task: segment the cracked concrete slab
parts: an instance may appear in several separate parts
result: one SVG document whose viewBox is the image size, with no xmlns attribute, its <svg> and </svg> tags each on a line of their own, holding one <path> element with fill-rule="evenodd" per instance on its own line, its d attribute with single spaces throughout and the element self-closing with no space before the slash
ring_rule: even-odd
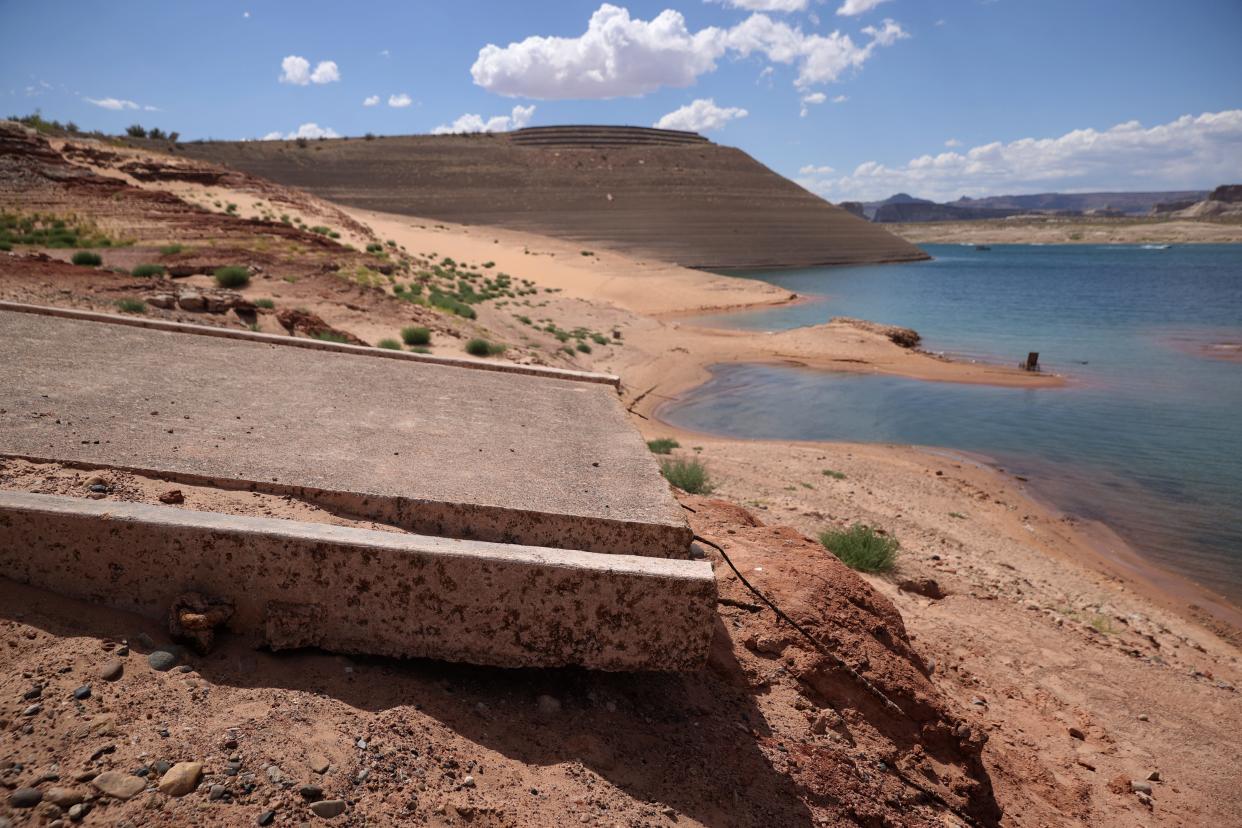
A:
<svg viewBox="0 0 1242 828">
<path fill-rule="evenodd" d="M 527 376 L 448 365 L 377 358 L 358 349 L 309 350 L 264 340 L 233 339 L 0 309 L 0 454 L 93 467 L 128 469 L 188 482 L 297 496 L 345 514 L 387 523 L 423 534 L 617 554 L 687 558 L 692 534 L 655 463 L 609 385 L 550 376 Z"/>
<path fill-rule="evenodd" d="M 508 667 L 578 665 L 605 670 L 690 670 L 704 665 L 712 636 L 717 589 L 708 562 L 542 548 L 413 535 L 285 520 L 218 514 L 144 504 L 0 491 L 0 567 L 15 581 L 156 618 L 164 618 L 179 595 L 190 591 L 233 602 L 228 628 L 279 649 L 313 646 L 337 652 L 437 658 Z"/>
</svg>

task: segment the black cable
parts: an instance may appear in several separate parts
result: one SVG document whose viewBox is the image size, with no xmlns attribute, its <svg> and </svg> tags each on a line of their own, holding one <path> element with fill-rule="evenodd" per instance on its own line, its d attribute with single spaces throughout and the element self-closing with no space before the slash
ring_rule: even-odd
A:
<svg viewBox="0 0 1242 828">
<path fill-rule="evenodd" d="M 779 618 L 787 623 L 810 642 L 818 651 L 830 660 L 833 664 L 847 673 L 861 686 L 881 702 L 888 709 L 905 718 L 911 718 L 895 703 L 866 678 L 852 668 L 796 622 L 745 578 L 731 560 L 721 546 L 696 534 L 693 538 L 717 550 L 731 569 L 741 581 L 756 597 L 770 608 Z"/>
</svg>

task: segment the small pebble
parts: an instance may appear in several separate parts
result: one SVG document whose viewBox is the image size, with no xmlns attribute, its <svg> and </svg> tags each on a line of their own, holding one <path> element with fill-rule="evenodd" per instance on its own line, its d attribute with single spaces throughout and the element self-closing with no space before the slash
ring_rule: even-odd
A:
<svg viewBox="0 0 1242 828">
<path fill-rule="evenodd" d="M 87 684 L 77 688 L 73 692 L 73 697 L 78 700 L 84 700 L 89 698 L 92 693 L 91 685 Z"/>
<path fill-rule="evenodd" d="M 275 810 L 266 810 L 260 814 L 257 820 L 257 824 L 261 826 L 271 825 L 275 817 Z"/>
<path fill-rule="evenodd" d="M 22 715 L 26 717 L 30 717 L 39 713 L 42 709 L 42 705 L 38 703 L 29 706 L 23 711 Z"/>
<path fill-rule="evenodd" d="M 320 786 L 307 784 L 300 787 L 299 792 L 303 799 L 309 802 L 320 801 L 323 797 L 323 790 Z"/>
<path fill-rule="evenodd" d="M 29 701 L 33 701 L 41 698 L 41 695 L 44 688 L 42 684 L 35 684 L 23 695 L 23 699 Z"/>
<path fill-rule="evenodd" d="M 347 806 L 344 800 L 324 800 L 316 802 L 310 805 L 310 810 L 318 816 L 328 819 L 341 815 L 346 811 Z"/>
<path fill-rule="evenodd" d="M 124 672 L 124 663 L 119 659 L 111 659 L 101 668 L 100 677 L 104 680 L 112 682 L 120 679 Z"/>
<path fill-rule="evenodd" d="M 227 790 L 223 785 L 215 784 L 211 786 L 208 797 L 210 801 L 216 801 L 223 798 Z"/>
<path fill-rule="evenodd" d="M 1081 740 L 1085 740 L 1085 735 L 1083 731 L 1076 727 L 1071 727 L 1067 730 L 1070 736 L 1075 739 Z"/>
</svg>

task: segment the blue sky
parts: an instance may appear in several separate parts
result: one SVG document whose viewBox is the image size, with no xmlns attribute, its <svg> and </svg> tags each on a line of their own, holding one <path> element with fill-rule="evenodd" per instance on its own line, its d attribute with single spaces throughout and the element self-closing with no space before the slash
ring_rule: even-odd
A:
<svg viewBox="0 0 1242 828">
<path fill-rule="evenodd" d="M 295 134 L 398 134 L 574 122 L 656 124 L 700 129 L 718 142 L 734 145 L 832 200 L 881 197 L 899 189 L 934 198 L 1049 190 L 1200 188 L 1242 179 L 1242 2 L 1234 0 L 724 0 L 489 2 L 95 2 L 0 2 L 0 94 L 9 115 L 40 108 L 45 116 L 114 132 L 135 121 L 179 131 L 183 138 L 250 138 Z"/>
</svg>

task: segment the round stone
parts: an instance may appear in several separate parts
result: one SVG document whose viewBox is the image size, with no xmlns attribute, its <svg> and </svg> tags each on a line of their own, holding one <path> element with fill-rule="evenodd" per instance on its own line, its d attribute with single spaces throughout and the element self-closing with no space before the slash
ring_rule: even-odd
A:
<svg viewBox="0 0 1242 828">
<path fill-rule="evenodd" d="M 12 807 L 22 809 L 35 807 L 43 800 L 43 793 L 37 789 L 31 788 L 18 788 L 11 793 L 9 797 L 9 803 Z"/>
<path fill-rule="evenodd" d="M 167 672 L 177 665 L 179 661 L 179 655 L 173 650 L 160 649 L 152 652 L 148 655 L 148 662 L 151 668 L 159 672 Z"/>
</svg>

